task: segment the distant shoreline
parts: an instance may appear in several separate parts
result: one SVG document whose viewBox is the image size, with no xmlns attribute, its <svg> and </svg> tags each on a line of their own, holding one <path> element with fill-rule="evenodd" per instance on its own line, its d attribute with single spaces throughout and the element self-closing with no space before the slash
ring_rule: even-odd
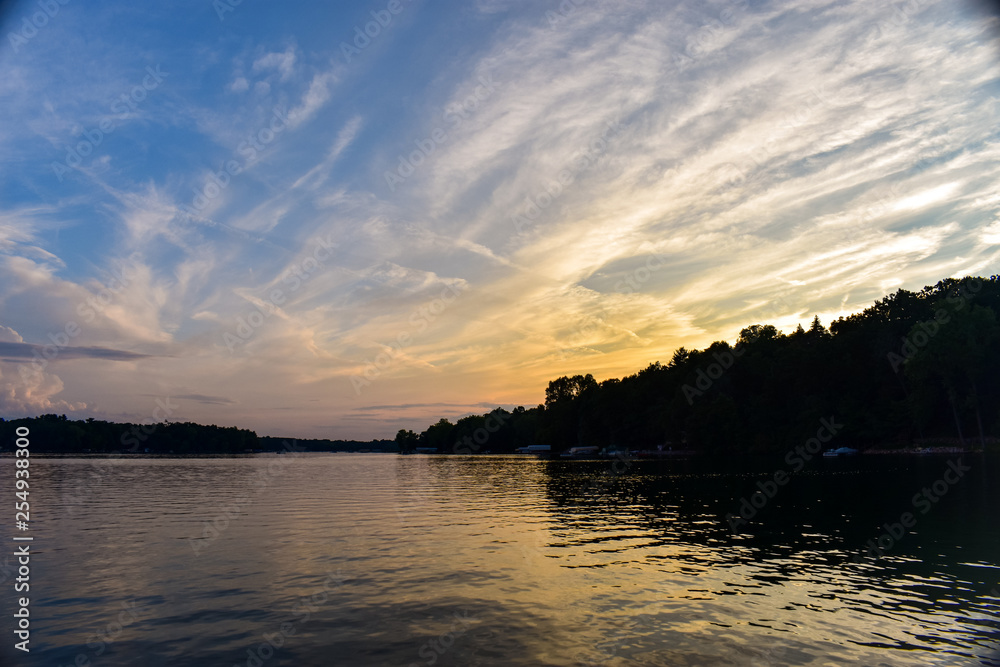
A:
<svg viewBox="0 0 1000 667">
<path fill-rule="evenodd" d="M 37 459 L 128 459 L 221 459 L 244 458 L 274 458 L 286 455 L 295 458 L 301 455 L 322 456 L 345 455 L 367 455 L 400 456 L 401 452 L 383 451 L 340 451 L 308 451 L 285 454 L 270 451 L 235 453 L 195 453 L 173 454 L 169 453 L 61 452 L 40 452 L 31 456 Z M 620 458 L 632 461 L 649 461 L 706 458 L 704 453 L 687 451 L 683 452 L 643 452 L 620 457 L 610 456 L 567 458 L 558 456 L 542 457 L 530 454 L 498 453 L 456 454 L 452 453 L 413 453 L 405 456 L 427 456 L 465 458 L 476 457 L 500 457 L 568 461 L 599 461 Z M 979 448 L 933 447 L 920 449 L 887 449 L 883 448 L 860 451 L 857 455 L 836 457 L 840 459 L 854 459 L 867 456 L 927 456 L 996 454 L 1000 452 Z M 772 453 L 741 453 L 729 457 L 743 459 L 768 459 L 777 456 Z M 0 459 L 15 459 L 15 453 L 11 451 L 0 451 Z"/>
</svg>

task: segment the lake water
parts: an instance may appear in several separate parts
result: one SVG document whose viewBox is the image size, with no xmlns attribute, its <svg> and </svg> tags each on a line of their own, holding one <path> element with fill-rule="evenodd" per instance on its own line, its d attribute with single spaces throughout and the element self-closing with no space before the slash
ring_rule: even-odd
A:
<svg viewBox="0 0 1000 667">
<path fill-rule="evenodd" d="M 965 456 L 961 478 L 952 473 L 944 493 L 922 513 L 911 497 L 945 475 L 950 457 L 820 459 L 755 501 L 764 507 L 734 534 L 725 518 L 785 464 L 756 461 L 757 473 L 738 472 L 734 462 L 546 461 L 526 458 L 316 454 L 217 459 L 32 459 L 31 654 L 14 651 L 11 547 L 0 562 L 4 636 L 0 657 L 4 665 L 755 665 L 1000 665 L 1000 483 L 1000 460 Z M 877 558 L 860 558 L 867 545 L 909 510 L 917 524 Z M 13 460 L 0 460 L 0 489 L 12 497 Z M 11 545 L 13 507 L 1 518 Z"/>
</svg>

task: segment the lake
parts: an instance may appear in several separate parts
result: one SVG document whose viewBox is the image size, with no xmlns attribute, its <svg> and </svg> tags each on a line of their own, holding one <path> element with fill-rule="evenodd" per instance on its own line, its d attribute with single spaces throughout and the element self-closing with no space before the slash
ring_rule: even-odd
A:
<svg viewBox="0 0 1000 667">
<path fill-rule="evenodd" d="M 815 460 L 794 473 L 781 461 L 550 461 L 510 456 L 449 457 L 366 454 L 288 454 L 238 458 L 162 459 L 32 458 L 31 653 L 13 650 L 13 547 L 0 560 L 5 628 L 0 663 L 23 665 L 671 665 L 1000 665 L 1000 459 L 981 456 L 873 456 Z M 0 460 L 3 493 L 12 497 L 13 459 Z M 2 517 L 10 544 L 12 509 Z M 742 508 L 750 521 L 725 520 Z M 775 472 L 791 473 L 783 485 L 775 482 Z"/>
</svg>

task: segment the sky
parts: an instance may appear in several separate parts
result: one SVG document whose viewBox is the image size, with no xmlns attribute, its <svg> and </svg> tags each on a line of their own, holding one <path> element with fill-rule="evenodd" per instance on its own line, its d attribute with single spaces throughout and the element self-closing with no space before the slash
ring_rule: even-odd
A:
<svg viewBox="0 0 1000 667">
<path fill-rule="evenodd" d="M 3 4 L 0 28 L 0 417 L 56 413 L 79 419 L 194 421 L 252 428 L 262 435 L 329 438 L 392 438 L 399 428 L 421 430 L 436 420 L 542 402 L 549 379 L 590 372 L 599 380 L 631 374 L 677 350 L 734 340 L 748 323 L 773 323 L 787 333 L 818 315 L 825 325 L 900 288 L 916 290 L 945 278 L 1000 273 L 1000 30 L 995 12 L 966 0 L 913 0 L 896 4 L 843 0 L 764 1 L 410 0 L 341 3 L 192 0 L 151 6 L 115 1 L 39 0 Z"/>
</svg>

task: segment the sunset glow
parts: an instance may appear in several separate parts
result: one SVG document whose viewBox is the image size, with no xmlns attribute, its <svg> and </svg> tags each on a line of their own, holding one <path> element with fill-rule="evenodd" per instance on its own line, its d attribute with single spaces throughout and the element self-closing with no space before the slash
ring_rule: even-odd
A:
<svg viewBox="0 0 1000 667">
<path fill-rule="evenodd" d="M 426 2 L 339 5 L 191 2 L 133 12 L 115 4 L 67 3 L 34 37 L 4 44 L 0 90 L 3 196 L 0 202 L 0 411 L 9 418 L 55 412 L 78 418 L 145 420 L 169 397 L 172 420 L 238 425 L 265 435 L 372 438 L 491 408 L 541 404 L 550 378 L 590 372 L 599 380 L 629 374 L 675 351 L 735 338 L 746 324 L 767 321 L 785 329 L 858 311 L 897 288 L 918 289 L 945 276 L 997 273 L 1000 154 L 996 22 L 967 3 L 757 2 Z M 3 35 L 18 33 L 22 14 L 4 15 Z"/>
</svg>

